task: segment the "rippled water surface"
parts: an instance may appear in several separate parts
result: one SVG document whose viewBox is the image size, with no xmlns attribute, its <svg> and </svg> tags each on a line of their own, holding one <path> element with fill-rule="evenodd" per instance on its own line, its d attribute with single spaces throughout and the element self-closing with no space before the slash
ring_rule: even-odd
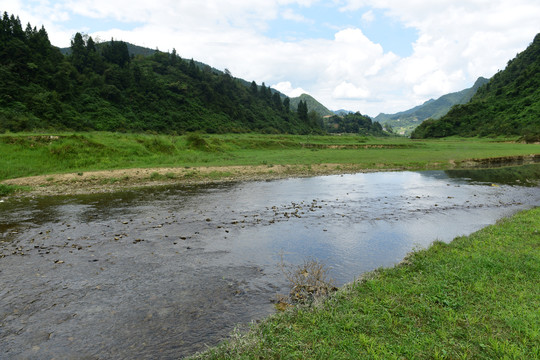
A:
<svg viewBox="0 0 540 360">
<path fill-rule="evenodd" d="M 238 324 L 245 324 L 274 312 L 271 301 L 279 293 L 288 293 L 287 285 L 278 265 L 281 253 L 286 263 L 297 264 L 312 256 L 331 266 L 331 275 L 340 285 L 350 281 L 363 272 L 397 263 L 411 250 L 425 247 L 435 240 L 450 241 L 456 236 L 470 233 L 513 213 L 540 204 L 540 191 L 536 182 L 527 178 L 509 179 L 506 170 L 504 184 L 495 172 L 434 172 L 377 173 L 290 179 L 265 182 L 243 182 L 200 187 L 166 187 L 111 194 L 10 200 L 0 204 L 0 358 L 29 359 L 78 358 L 106 358 L 125 359 L 176 358 L 194 353 L 220 341 Z"/>
</svg>

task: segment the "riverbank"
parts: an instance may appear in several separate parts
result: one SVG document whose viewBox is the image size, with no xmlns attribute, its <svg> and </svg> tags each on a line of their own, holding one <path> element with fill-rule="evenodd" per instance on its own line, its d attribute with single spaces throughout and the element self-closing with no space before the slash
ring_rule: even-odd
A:
<svg viewBox="0 0 540 360">
<path fill-rule="evenodd" d="M 358 164 L 271 165 L 193 167 L 140 168 L 43 175 L 5 180 L 0 183 L 0 197 L 11 194 L 17 196 L 49 196 L 106 193 L 130 189 L 171 185 L 199 185 L 224 182 L 274 180 L 295 177 L 304 177 L 386 171 L 427 170 L 441 168 L 441 163 L 427 164 L 420 168 L 413 166 L 409 167 L 389 168 L 381 165 L 376 169 L 367 169 Z M 536 163 L 538 155 L 480 159 L 463 161 L 458 165 L 454 162 L 447 163 L 445 169 L 473 169 L 506 165 Z"/>
<path fill-rule="evenodd" d="M 145 168 L 110 170 L 60 174 L 43 175 L 5 180 L 0 184 L 13 189 L 19 196 L 48 195 L 72 195 L 113 192 L 132 188 L 161 186 L 178 184 L 189 185 L 236 181 L 270 180 L 296 177 L 381 171 L 376 169 L 365 169 L 353 164 L 323 164 L 321 165 L 284 165 L 234 166 Z M 385 169 L 386 172 L 392 169 Z"/>
<path fill-rule="evenodd" d="M 181 136 L 105 133 L 92 132 L 60 134 L 0 134 L 0 164 L 0 197 L 16 192 L 25 195 L 51 195 L 108 192 L 137 187 L 177 184 L 199 184 L 243 180 L 260 180 L 307 176 L 395 170 L 433 170 L 476 167 L 487 165 L 511 163 L 521 164 L 539 157 L 538 145 L 517 143 L 503 139 L 452 139 L 417 141 L 404 138 L 370 138 L 352 135 L 336 136 L 309 136 L 244 134 L 210 135 L 193 134 Z"/>
<path fill-rule="evenodd" d="M 256 325 L 246 334 L 234 334 L 230 341 L 192 358 L 197 359 L 265 359 L 284 358 L 307 359 L 338 358 L 437 358 L 472 358 L 479 359 L 510 358 L 531 359 L 540 357 L 539 313 L 540 273 L 540 207 L 514 215 L 467 237 L 458 237 L 449 244 L 437 242 L 427 250 L 414 252 L 398 266 L 369 273 L 357 281 L 341 289 L 323 303 L 311 308 L 297 307 L 271 317 Z"/>
</svg>

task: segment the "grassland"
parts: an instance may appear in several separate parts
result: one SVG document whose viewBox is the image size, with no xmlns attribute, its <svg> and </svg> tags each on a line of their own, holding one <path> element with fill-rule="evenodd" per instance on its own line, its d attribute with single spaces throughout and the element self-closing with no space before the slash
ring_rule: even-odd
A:
<svg viewBox="0 0 540 360">
<path fill-rule="evenodd" d="M 389 269 L 380 269 L 343 288 L 318 306 L 294 308 L 275 315 L 256 325 L 246 334 L 236 334 L 232 340 L 195 358 L 203 359 L 540 359 L 540 224 L 540 207 L 499 222 L 467 237 L 459 237 L 449 244 L 438 242 L 428 249 L 413 253 L 399 266 Z"/>
<path fill-rule="evenodd" d="M 58 174 L 80 174 L 80 178 L 70 179 L 61 190 L 68 191 L 70 184 L 75 186 L 91 180 L 103 186 L 107 185 L 124 186 L 135 181 L 139 184 L 146 181 L 167 181 L 237 179 L 250 168 L 257 168 L 252 177 L 310 175 L 341 172 L 390 169 L 395 170 L 444 169 L 466 164 L 468 160 L 540 154 L 539 145 L 518 143 L 501 139 L 452 139 L 415 141 L 404 138 L 373 138 L 357 136 L 310 136 L 239 134 L 217 135 L 190 134 L 182 136 L 90 132 L 85 133 L 36 134 L 24 133 L 0 135 L 0 181 L 4 181 L 1 192 L 9 192 L 15 185 L 48 187 L 58 183 Z M 153 169 L 144 178 L 133 173 L 112 172 L 108 175 L 90 176 L 91 172 L 120 169 Z M 11 181 L 6 184 L 4 180 L 43 175 L 39 183 L 19 183 Z M 233 170 L 229 167 L 244 167 Z"/>
<path fill-rule="evenodd" d="M 487 158 L 540 153 L 539 146 L 484 139 L 455 139 L 415 141 L 404 138 L 370 138 L 355 136 L 326 136 L 258 135 L 247 134 L 235 135 L 198 135 L 176 136 L 93 132 L 89 133 L 47 134 L 20 134 L 0 136 L 0 180 L 19 177 L 70 172 L 132 168 L 221 166 L 242 165 L 299 165 L 332 163 L 345 164 L 356 164 L 367 169 L 376 168 L 419 168 L 448 167 L 450 162 L 459 162 L 474 158 Z"/>
</svg>

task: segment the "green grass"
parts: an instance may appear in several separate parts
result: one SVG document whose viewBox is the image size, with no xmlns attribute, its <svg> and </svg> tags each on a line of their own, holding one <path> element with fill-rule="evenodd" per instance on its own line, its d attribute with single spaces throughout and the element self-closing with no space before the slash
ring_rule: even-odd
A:
<svg viewBox="0 0 540 360">
<path fill-rule="evenodd" d="M 0 184 L 0 197 L 9 195 L 18 191 L 25 190 L 29 190 L 24 187 L 12 185 Z"/>
<path fill-rule="evenodd" d="M 246 335 L 235 334 L 232 340 L 197 357 L 207 359 L 528 359 L 540 359 L 540 248 L 540 207 L 501 221 L 467 237 L 456 238 L 451 244 L 436 242 L 430 249 L 414 252 L 400 265 L 390 269 L 381 269 L 369 274 L 362 280 L 341 289 L 324 303 L 311 308 L 299 307 L 275 315 L 256 325 Z"/>
<path fill-rule="evenodd" d="M 230 165 L 307 165 L 331 163 L 352 164 L 360 168 L 385 168 L 429 169 L 449 167 L 449 160 L 458 162 L 472 158 L 485 158 L 539 153 L 537 145 L 498 141 L 486 139 L 452 139 L 415 141 L 404 138 L 373 138 L 357 136 L 314 136 L 242 134 L 213 135 L 191 134 L 183 136 L 91 132 L 85 133 L 34 134 L 24 133 L 0 135 L 0 180 L 35 175 L 129 168 L 221 166 Z"/>
<path fill-rule="evenodd" d="M 31 191 L 32 189 L 31 187 L 27 186 L 14 185 L 6 184 L 0 184 L 0 198 L 14 193 L 19 192 Z"/>
</svg>

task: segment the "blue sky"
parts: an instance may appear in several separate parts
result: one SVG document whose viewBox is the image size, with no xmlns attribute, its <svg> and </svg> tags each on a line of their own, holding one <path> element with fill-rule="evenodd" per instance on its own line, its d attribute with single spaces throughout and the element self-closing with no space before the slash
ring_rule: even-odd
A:
<svg viewBox="0 0 540 360">
<path fill-rule="evenodd" d="M 297 5 L 288 8 L 292 14 L 304 17 L 303 21 L 296 21 L 288 19 L 282 17 L 269 22 L 269 27 L 265 34 L 270 37 L 284 41 L 297 41 L 312 38 L 333 39 L 336 31 L 351 28 L 360 28 L 364 34 L 374 42 L 380 44 L 385 51 L 390 51 L 402 57 L 411 56 L 413 51 L 412 44 L 418 37 L 417 31 L 413 28 L 408 28 L 394 18 L 388 16 L 381 10 L 365 7 L 358 10 L 346 12 L 340 11 L 338 7 L 331 6 L 304 7 Z"/>
<path fill-rule="evenodd" d="M 406 110 L 433 98 L 472 86 L 478 76 L 491 77 L 519 52 L 524 50 L 540 30 L 540 3 L 536 0 L 437 0 L 325 0 L 158 0 L 0 0 L 0 11 L 18 15 L 23 23 L 29 22 L 35 26 L 45 26 L 54 45 L 66 48 L 75 32 L 84 32 L 100 42 L 113 38 L 164 51 L 176 49 L 180 56 L 204 62 L 219 69 L 228 69 L 237 77 L 271 86 L 291 96 L 309 93 L 332 110 L 347 109 L 374 116 L 381 112 L 390 113 Z"/>
</svg>

